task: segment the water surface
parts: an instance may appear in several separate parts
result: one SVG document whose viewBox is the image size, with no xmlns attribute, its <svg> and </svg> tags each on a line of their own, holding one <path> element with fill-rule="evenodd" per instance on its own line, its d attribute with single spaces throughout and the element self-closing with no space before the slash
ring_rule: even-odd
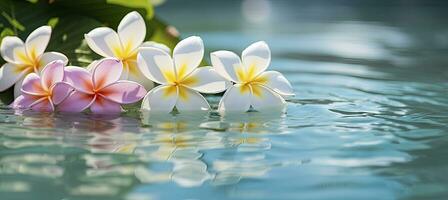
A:
<svg viewBox="0 0 448 200">
<path fill-rule="evenodd" d="M 155 10 L 161 17 L 175 26 L 184 36 L 197 35 L 202 37 L 207 48 L 206 60 L 209 52 L 224 49 L 239 53 L 252 42 L 265 39 L 273 51 L 271 69 L 282 72 L 292 82 L 296 95 L 288 101 L 287 112 L 283 114 L 253 112 L 238 116 L 220 116 L 217 112 L 173 115 L 150 115 L 133 109 L 119 116 L 110 116 L 47 114 L 14 111 L 3 106 L 0 111 L 0 199 L 108 199 L 381 199 L 446 199 L 448 195 L 448 27 L 446 23 L 448 5 L 437 1 L 399 1 L 392 3 L 385 1 L 361 1 L 354 3 L 347 1 L 169 1 Z M 219 97 L 209 96 L 212 107 L 216 108 Z"/>
</svg>

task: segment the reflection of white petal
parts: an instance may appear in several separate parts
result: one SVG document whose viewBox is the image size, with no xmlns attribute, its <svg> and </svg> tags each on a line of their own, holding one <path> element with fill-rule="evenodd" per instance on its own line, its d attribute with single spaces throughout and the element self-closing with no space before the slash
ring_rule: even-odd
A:
<svg viewBox="0 0 448 200">
<path fill-rule="evenodd" d="M 213 162 L 213 170 L 217 171 L 217 177 L 225 175 L 231 176 L 235 176 L 235 177 L 239 176 L 243 178 L 246 177 L 257 177 L 264 176 L 270 169 L 269 165 L 268 165 L 259 161 L 260 158 L 256 158 L 258 159 L 243 161 L 234 161 L 218 160 Z M 224 177 L 219 177 L 222 178 Z"/>
<path fill-rule="evenodd" d="M 239 182 L 241 179 L 242 178 L 240 174 L 231 172 L 220 172 L 215 175 L 215 176 L 212 183 L 214 185 L 233 185 Z"/>
<path fill-rule="evenodd" d="M 198 151 L 196 148 L 181 148 L 183 149 L 178 149 L 174 152 L 172 154 L 170 158 L 173 160 L 174 159 L 181 159 L 196 160 L 200 158 L 203 154 L 199 152 Z M 194 139 L 189 139 L 192 140 Z"/>
<path fill-rule="evenodd" d="M 173 181 L 180 185 L 180 186 L 187 187 L 194 187 L 202 185 L 205 181 L 211 178 L 211 175 L 207 172 L 207 168 L 206 164 L 198 160 L 178 160 L 174 162 L 174 167 L 173 172 L 171 177 Z"/>
<path fill-rule="evenodd" d="M 136 168 L 134 172 L 136 177 L 143 183 L 159 183 L 168 181 L 170 179 L 170 175 L 169 173 L 159 172 L 153 172 L 148 169 L 141 166 L 140 166 Z"/>
</svg>

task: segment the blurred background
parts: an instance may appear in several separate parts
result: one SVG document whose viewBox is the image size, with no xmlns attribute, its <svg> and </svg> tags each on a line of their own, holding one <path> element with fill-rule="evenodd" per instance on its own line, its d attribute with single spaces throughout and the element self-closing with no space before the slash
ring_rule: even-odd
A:
<svg viewBox="0 0 448 200">
<path fill-rule="evenodd" d="M 317 0 L 313 1 L 297 0 L 169 0 L 157 1 L 154 10 L 157 21 L 151 20 L 151 27 L 160 32 L 149 36 L 173 47 L 176 35 L 183 38 L 193 35 L 202 36 L 206 49 L 205 60 L 209 62 L 209 53 L 218 50 L 231 50 L 238 54 L 254 41 L 265 40 L 272 49 L 271 69 L 283 73 L 293 85 L 296 96 L 288 100 L 287 113 L 280 115 L 254 112 L 235 117 L 221 116 L 214 111 L 205 116 L 192 114 L 154 116 L 131 109 L 120 116 L 101 117 L 84 114 L 69 116 L 60 114 L 18 113 L 3 106 L 0 111 L 0 199 L 129 199 L 133 200 L 160 199 L 446 199 L 448 195 L 448 125 L 448 2 L 432 0 L 375 0 Z M 213 108 L 217 107 L 219 96 L 207 96 Z M 118 12 L 110 17 L 120 19 L 126 12 Z"/>
<path fill-rule="evenodd" d="M 315 1 L 273 0 L 211 1 L 174 1 L 167 1 L 156 9 L 159 16 L 179 29 L 182 35 L 199 35 L 203 37 L 210 51 L 221 49 L 240 51 L 251 42 L 259 40 L 266 40 L 270 45 L 274 53 L 284 58 L 348 63 L 370 62 L 384 68 L 388 65 L 400 66 L 419 65 L 418 70 L 428 69 L 429 66 L 422 67 L 420 62 L 431 62 L 431 65 L 446 65 L 444 58 L 448 44 L 447 26 L 444 25 L 446 16 L 445 11 L 448 3 L 443 1 L 391 1 L 383 0 L 375 1 L 363 0 L 359 1 L 343 0 L 330 1 L 320 0 Z M 446 78 L 446 70 L 439 69 L 445 76 L 440 78 Z M 407 62 L 410 58 L 417 58 L 412 62 Z"/>
</svg>

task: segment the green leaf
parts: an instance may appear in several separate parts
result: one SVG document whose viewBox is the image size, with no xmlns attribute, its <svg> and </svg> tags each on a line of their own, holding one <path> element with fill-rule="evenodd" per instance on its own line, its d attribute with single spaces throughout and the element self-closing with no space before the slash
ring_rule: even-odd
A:
<svg viewBox="0 0 448 200">
<path fill-rule="evenodd" d="M 131 0 L 133 1 L 127 0 L 107 0 L 108 3 L 112 4 L 121 5 L 126 7 L 135 8 L 142 8 L 146 10 L 146 17 L 147 19 L 151 19 L 153 16 L 153 8 L 151 4 L 147 2 L 149 1 L 147 0 Z"/>
<path fill-rule="evenodd" d="M 148 0 L 45 0 L 36 0 L 32 1 L 20 0 L 0 0 L 0 34 L 1 38 L 10 35 L 15 35 L 19 37 L 23 40 L 34 30 L 39 27 L 45 25 L 50 25 L 53 29 L 51 39 L 46 51 L 56 51 L 65 54 L 69 59 L 69 65 L 85 67 L 93 60 L 101 58 L 89 49 L 84 40 L 84 34 L 97 27 L 106 26 L 116 29 L 122 18 L 131 11 L 137 11 L 143 16 L 147 25 L 147 29 L 146 40 L 154 40 L 158 42 L 163 43 L 172 48 L 179 41 L 177 37 L 167 31 L 167 25 L 160 21 L 154 16 L 153 7 Z M 7 96 L 4 91 L 0 96 Z M 0 64 L 5 62 L 0 59 Z"/>
</svg>

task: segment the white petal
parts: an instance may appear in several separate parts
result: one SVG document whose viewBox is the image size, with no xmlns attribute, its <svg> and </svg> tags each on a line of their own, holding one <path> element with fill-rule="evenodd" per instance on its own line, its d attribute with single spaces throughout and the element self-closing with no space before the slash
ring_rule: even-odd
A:
<svg viewBox="0 0 448 200">
<path fill-rule="evenodd" d="M 85 38 L 88 45 L 93 51 L 100 55 L 104 57 L 115 57 L 115 55 L 120 53 L 122 50 L 122 48 L 118 34 L 113 30 L 107 27 L 100 27 L 94 29 L 87 34 L 85 34 Z"/>
<path fill-rule="evenodd" d="M 253 74 L 253 76 L 255 76 L 261 73 L 266 70 L 270 63 L 271 59 L 271 53 L 269 47 L 264 41 L 260 41 L 252 44 L 248 47 L 242 52 L 242 61 L 245 67 L 246 67 L 249 74 Z"/>
<path fill-rule="evenodd" d="M 120 80 L 128 80 L 129 76 L 129 70 L 130 70 L 128 65 L 127 62 L 123 62 L 123 70 L 120 77 Z"/>
<path fill-rule="evenodd" d="M 286 102 L 285 101 L 280 95 L 266 87 L 260 85 L 252 84 L 251 87 L 252 91 L 251 100 L 251 104 L 254 109 L 258 111 L 271 110 L 280 110 L 284 108 Z"/>
<path fill-rule="evenodd" d="M 154 87 L 154 83 L 146 77 L 143 74 L 138 67 L 136 62 L 128 61 L 129 66 L 127 67 L 128 69 L 128 73 L 127 80 L 134 81 L 142 85 L 148 91 Z"/>
<path fill-rule="evenodd" d="M 39 69 L 40 71 L 49 63 L 56 60 L 60 60 L 64 62 L 64 66 L 67 65 L 68 61 L 68 59 L 64 54 L 57 52 L 44 52 L 40 58 L 39 63 Z"/>
<path fill-rule="evenodd" d="M 49 42 L 51 35 L 52 30 L 50 26 L 41 26 L 32 32 L 27 38 L 25 42 L 26 51 L 28 56 L 31 58 L 37 58 L 43 54 Z"/>
<path fill-rule="evenodd" d="M 174 68 L 173 61 L 169 55 L 164 51 L 156 48 L 150 47 L 140 48 L 137 58 L 138 67 L 143 74 L 149 79 L 160 84 L 169 83 L 173 81 L 172 79 L 175 79 L 176 73 Z"/>
<path fill-rule="evenodd" d="M 22 78 L 21 78 L 15 83 L 14 88 L 14 98 L 16 98 L 20 96 L 21 94 L 22 96 L 22 90 L 21 92 L 22 85 L 24 78 L 23 76 Z"/>
<path fill-rule="evenodd" d="M 1 42 L 0 51 L 2 58 L 6 61 L 12 63 L 20 64 L 24 64 L 25 60 L 23 59 L 28 59 L 26 53 L 24 42 L 19 38 L 14 36 L 5 36 Z"/>
<path fill-rule="evenodd" d="M 168 54 L 171 54 L 171 49 L 167 46 L 161 43 L 159 43 L 152 41 L 146 41 L 148 42 L 144 42 L 140 47 L 152 47 L 160 49 L 164 51 Z"/>
<path fill-rule="evenodd" d="M 180 112 L 185 111 L 202 111 L 209 110 L 210 108 L 209 104 L 203 96 L 197 92 L 193 90 L 186 87 L 178 87 L 179 92 L 179 96 L 176 105 L 176 107 Z"/>
<path fill-rule="evenodd" d="M 93 60 L 85 69 L 91 73 L 93 73 L 93 70 L 96 65 L 97 65 L 100 60 Z"/>
<path fill-rule="evenodd" d="M 238 77 L 237 72 L 238 71 L 244 70 L 240 58 L 235 53 L 228 51 L 218 51 L 211 53 L 211 61 L 212 65 L 219 74 L 230 81 L 236 82 L 240 82 Z"/>
<path fill-rule="evenodd" d="M 176 103 L 178 96 L 178 92 L 176 87 L 174 86 L 170 86 L 163 85 L 156 87 L 149 92 L 148 93 L 144 98 L 141 107 L 141 109 L 151 111 L 168 113 L 172 111 Z"/>
<path fill-rule="evenodd" d="M 5 90 L 9 88 L 23 77 L 24 77 L 24 75 L 29 73 L 31 71 L 27 70 L 20 70 L 22 69 L 18 66 L 10 63 L 5 63 L 0 69 L 0 92 Z"/>
<path fill-rule="evenodd" d="M 231 82 L 228 81 L 217 73 L 212 67 L 201 67 L 194 70 L 193 73 L 186 77 L 183 82 L 184 82 L 186 86 L 199 92 L 204 93 L 219 93 L 225 91 L 230 85 L 231 87 Z"/>
<path fill-rule="evenodd" d="M 145 38 L 146 32 L 146 27 L 145 22 L 143 18 L 138 12 L 134 11 L 129 13 L 128 13 L 121 21 L 118 27 L 118 34 L 122 45 L 125 50 L 126 48 L 128 52 L 130 52 L 135 49 L 139 47 L 143 42 Z"/>
<path fill-rule="evenodd" d="M 250 87 L 246 85 L 239 84 L 235 84 L 235 85 L 230 87 L 225 93 L 220 101 L 218 109 L 219 112 L 245 112 L 249 110 L 251 102 L 250 101 L 251 94 Z"/>
<path fill-rule="evenodd" d="M 267 71 L 262 73 L 258 78 L 257 76 L 257 80 L 263 80 L 261 81 L 262 83 L 261 84 L 278 93 L 281 95 L 286 96 L 293 96 L 294 94 L 293 89 L 291 85 L 287 79 L 280 73 L 276 71 Z"/>
<path fill-rule="evenodd" d="M 192 72 L 192 71 L 198 67 L 201 62 L 203 58 L 204 52 L 204 47 L 203 42 L 201 38 L 196 36 L 191 36 L 179 42 L 176 46 L 173 51 L 173 58 L 175 65 L 178 79 L 181 79 Z"/>
</svg>

